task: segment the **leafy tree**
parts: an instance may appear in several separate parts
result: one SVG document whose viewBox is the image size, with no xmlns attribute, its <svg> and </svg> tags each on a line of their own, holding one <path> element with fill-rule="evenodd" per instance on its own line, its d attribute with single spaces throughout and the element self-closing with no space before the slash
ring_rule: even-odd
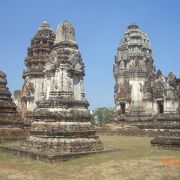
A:
<svg viewBox="0 0 180 180">
<path fill-rule="evenodd" d="M 99 108 L 98 107 L 95 111 L 95 112 L 92 117 L 93 118 L 95 123 L 100 123 L 98 124 L 103 125 L 109 122 L 112 118 L 113 110 L 109 108 L 103 107 Z"/>
</svg>

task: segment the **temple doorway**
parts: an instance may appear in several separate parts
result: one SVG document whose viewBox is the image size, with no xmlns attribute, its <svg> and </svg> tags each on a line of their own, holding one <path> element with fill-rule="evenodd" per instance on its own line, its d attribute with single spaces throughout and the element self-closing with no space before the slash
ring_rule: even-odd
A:
<svg viewBox="0 0 180 180">
<path fill-rule="evenodd" d="M 125 114 L 125 104 L 126 103 L 122 102 L 120 104 L 122 114 Z"/>
<path fill-rule="evenodd" d="M 164 107 L 163 100 L 159 100 L 161 101 L 157 101 L 158 109 L 158 113 L 163 113 L 164 111 Z"/>
</svg>

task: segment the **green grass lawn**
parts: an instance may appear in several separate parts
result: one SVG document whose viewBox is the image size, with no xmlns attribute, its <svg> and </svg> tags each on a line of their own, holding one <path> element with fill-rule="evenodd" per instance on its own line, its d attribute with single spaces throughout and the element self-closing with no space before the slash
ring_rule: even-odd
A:
<svg viewBox="0 0 180 180">
<path fill-rule="evenodd" d="M 159 180 L 180 179 L 180 164 L 172 164 L 167 166 L 162 163 L 162 159 L 172 158 L 176 159 L 180 159 L 180 150 L 175 150 L 160 149 L 151 147 L 150 142 L 150 138 L 143 137 L 113 136 L 100 136 L 105 146 L 110 146 L 122 149 L 122 150 L 117 152 L 97 154 L 85 156 L 80 158 L 68 160 L 68 161 L 50 164 L 33 160 L 27 160 L 23 158 L 17 157 L 4 153 L 0 153 L 0 180 L 9 179 L 27 180 L 31 179 L 44 180 L 60 179 L 64 180 L 68 179 L 71 180 L 75 179 L 77 180 L 81 179 L 90 180 L 111 180 L 136 179 L 141 180 L 150 179 Z M 4 145 L 15 145 L 20 142 L 11 142 Z"/>
</svg>

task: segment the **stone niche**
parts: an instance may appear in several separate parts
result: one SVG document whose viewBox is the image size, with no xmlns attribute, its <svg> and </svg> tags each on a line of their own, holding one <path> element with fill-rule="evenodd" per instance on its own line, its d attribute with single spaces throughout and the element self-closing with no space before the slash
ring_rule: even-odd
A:
<svg viewBox="0 0 180 180">
<path fill-rule="evenodd" d="M 24 139 L 26 138 L 26 134 L 24 130 L 22 129 L 23 125 L 23 123 L 21 120 L 19 113 L 17 112 L 15 103 L 12 101 L 11 94 L 9 90 L 6 86 L 7 84 L 6 75 L 4 72 L 0 71 L 0 141 L 9 140 L 15 140 Z"/>
<path fill-rule="evenodd" d="M 85 98 L 84 87 L 83 89 L 84 65 L 75 38 L 75 31 L 72 25 L 67 21 L 65 21 L 59 25 L 58 25 L 56 33 L 56 38 L 51 52 L 45 66 L 43 83 L 42 84 L 42 89 L 41 100 L 37 101 L 37 106 L 32 117 L 34 120 L 30 128 L 30 135 L 22 145 L 22 149 L 39 153 L 73 153 L 103 151 L 103 145 L 96 133 L 94 126 L 90 122 L 90 112 L 88 109 L 89 104 Z"/>
</svg>

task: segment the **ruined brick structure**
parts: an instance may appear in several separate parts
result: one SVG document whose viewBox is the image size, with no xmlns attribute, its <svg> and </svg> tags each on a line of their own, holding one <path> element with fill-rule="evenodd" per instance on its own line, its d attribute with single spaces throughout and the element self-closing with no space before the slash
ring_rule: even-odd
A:
<svg viewBox="0 0 180 180">
<path fill-rule="evenodd" d="M 23 139 L 26 137 L 25 131 L 21 128 L 23 128 L 23 121 L 21 121 L 19 113 L 17 112 L 15 103 L 12 101 L 11 94 L 9 90 L 6 86 L 7 84 L 6 75 L 4 72 L 0 71 L 0 141 L 6 140 Z"/>
<path fill-rule="evenodd" d="M 94 127 L 90 122 L 90 113 L 88 109 L 89 104 L 85 98 L 83 85 L 84 69 L 84 64 L 82 60 L 81 55 L 78 49 L 78 46 L 75 40 L 75 31 L 72 25 L 67 21 L 65 21 L 57 27 L 56 36 L 53 46 L 52 45 L 54 33 L 50 31 L 49 27 L 43 25 L 43 30 L 46 29 L 52 38 L 49 44 L 50 45 L 47 57 L 46 62 L 48 63 L 42 63 L 42 70 L 44 68 L 43 74 L 36 73 L 37 76 L 33 74 L 33 77 L 27 78 L 30 83 L 28 92 L 32 101 L 27 102 L 27 110 L 31 109 L 32 106 L 33 113 L 29 114 L 29 118 L 34 120 L 30 128 L 30 136 L 21 147 L 24 149 L 36 152 L 58 152 L 62 153 L 96 151 L 104 149 L 99 138 L 96 134 Z M 24 73 L 24 77 L 29 77 L 29 74 Z M 35 97 L 36 93 L 38 98 Z M 44 62 L 43 59 L 40 61 Z M 42 31 L 41 27 L 40 31 Z"/>
<path fill-rule="evenodd" d="M 179 81 L 173 73 L 169 73 L 169 74 L 166 78 L 161 71 L 155 69 L 154 62 L 152 54 L 152 49 L 148 38 L 146 33 L 142 32 L 136 24 L 129 25 L 119 46 L 115 57 L 114 74 L 115 80 L 116 82 L 114 91 L 115 95 L 114 96 L 116 107 L 117 120 L 126 122 L 138 125 L 143 128 L 159 128 L 164 129 L 168 128 L 173 129 L 180 129 L 180 118 Z"/>
<path fill-rule="evenodd" d="M 42 88 L 43 84 L 44 74 L 44 69 L 45 65 L 47 62 L 50 52 L 52 49 L 55 38 L 55 34 L 54 33 L 51 29 L 49 25 L 45 20 L 40 27 L 38 31 L 34 37 L 32 38 L 30 48 L 29 46 L 27 56 L 25 59 L 25 63 L 26 67 L 23 73 L 24 83 L 22 90 L 21 101 L 21 115 L 24 120 L 26 124 L 30 124 L 32 121 L 31 117 L 34 111 L 34 110 L 37 106 L 36 102 L 41 99 Z M 16 100 L 19 97 L 15 97 L 15 102 Z M 20 105 L 17 104 L 19 108 Z"/>
<path fill-rule="evenodd" d="M 151 144 L 156 146 L 173 147 L 179 147 L 180 133 L 180 82 L 171 71 L 166 78 L 160 70 L 156 70 L 154 64 L 152 53 L 152 49 L 148 38 L 146 33 L 142 32 L 136 24 L 132 24 L 128 26 L 126 33 L 125 31 L 124 37 L 121 41 L 115 57 L 114 74 L 115 80 L 116 82 L 114 91 L 115 95 L 114 96 L 116 107 L 116 122 L 123 124 L 127 124 L 135 126 L 143 130 L 136 130 L 138 134 L 140 131 L 145 130 L 154 134 L 160 134 L 160 136 L 151 141 Z M 163 138 L 161 134 L 165 135 Z"/>
</svg>

